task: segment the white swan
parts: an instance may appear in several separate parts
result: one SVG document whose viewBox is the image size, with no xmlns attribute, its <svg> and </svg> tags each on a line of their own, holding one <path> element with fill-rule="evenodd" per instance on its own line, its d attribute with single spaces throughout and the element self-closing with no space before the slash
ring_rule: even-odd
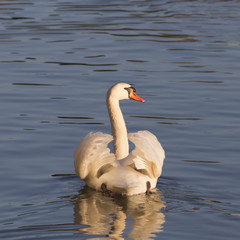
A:
<svg viewBox="0 0 240 240">
<path fill-rule="evenodd" d="M 119 100 L 128 99 L 144 102 L 143 99 L 136 95 L 135 90 L 130 84 L 124 83 L 118 83 L 110 88 L 107 93 L 106 101 L 110 119 L 112 135 L 107 134 L 100 132 L 95 133 L 91 132 L 83 138 L 74 153 L 74 161 L 75 171 L 78 176 L 85 181 L 88 186 L 97 190 L 101 190 L 124 195 L 132 195 L 147 192 L 156 187 L 157 179 L 161 175 L 163 162 L 165 157 L 165 153 L 161 145 L 155 136 L 147 130 L 127 134 L 127 129 L 125 123 L 119 104 Z M 135 144 L 135 148 L 129 154 L 129 146 L 128 139 Z M 114 153 L 110 153 L 108 145 L 112 140 Z"/>
</svg>

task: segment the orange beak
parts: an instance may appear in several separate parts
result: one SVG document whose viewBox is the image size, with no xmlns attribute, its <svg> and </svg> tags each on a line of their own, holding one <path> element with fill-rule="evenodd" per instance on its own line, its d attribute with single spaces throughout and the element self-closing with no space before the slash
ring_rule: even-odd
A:
<svg viewBox="0 0 240 240">
<path fill-rule="evenodd" d="M 144 102 L 144 99 L 143 99 L 137 95 L 134 91 L 131 91 L 130 95 L 129 93 L 129 98 L 136 101 L 143 102 Z"/>
</svg>

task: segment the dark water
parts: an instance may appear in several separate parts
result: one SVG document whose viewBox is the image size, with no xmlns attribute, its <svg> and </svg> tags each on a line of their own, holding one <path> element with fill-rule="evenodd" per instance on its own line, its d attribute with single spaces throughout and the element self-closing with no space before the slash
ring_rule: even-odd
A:
<svg viewBox="0 0 240 240">
<path fill-rule="evenodd" d="M 197 239 L 240 239 L 240 190 L 239 186 L 240 154 L 240 93 L 240 48 L 239 1 L 150 1 L 63 1 L 59 0 L 45 1 L 0 1 L 0 124 L 0 151 L 1 155 L 0 180 L 0 239 Z M 161 177 L 157 186 L 158 192 L 148 197 L 141 195 L 129 198 L 113 199 L 84 187 L 84 183 L 74 175 L 73 152 L 82 137 L 90 131 L 111 132 L 105 104 L 106 90 L 113 84 L 121 81 L 132 83 L 147 103 L 123 102 L 122 107 L 129 132 L 146 129 L 156 134 L 166 152 L 166 159 Z"/>
</svg>

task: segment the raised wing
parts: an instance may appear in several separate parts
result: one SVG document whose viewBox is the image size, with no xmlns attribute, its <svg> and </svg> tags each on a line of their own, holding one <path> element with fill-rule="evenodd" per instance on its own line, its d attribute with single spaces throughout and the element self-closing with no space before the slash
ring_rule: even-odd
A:
<svg viewBox="0 0 240 240">
<path fill-rule="evenodd" d="M 129 155 L 124 161 L 124 165 L 129 165 L 134 164 L 134 168 L 144 174 L 149 176 L 151 178 L 156 178 L 160 176 L 162 171 L 163 162 L 165 157 L 165 152 L 155 135 L 154 135 L 148 131 L 138 131 L 140 132 L 133 133 L 129 133 L 128 136 L 129 140 L 135 144 L 135 147 Z"/>
<path fill-rule="evenodd" d="M 110 153 L 110 149 L 107 146 L 113 139 L 111 135 L 100 132 L 95 133 L 91 132 L 81 140 L 80 145 L 76 149 L 74 153 L 74 162 L 75 170 L 76 174 L 80 176 L 81 179 L 85 179 L 89 174 L 91 178 L 99 177 L 103 172 L 108 170 L 110 167 L 115 166 L 115 158 L 114 154 Z"/>
</svg>

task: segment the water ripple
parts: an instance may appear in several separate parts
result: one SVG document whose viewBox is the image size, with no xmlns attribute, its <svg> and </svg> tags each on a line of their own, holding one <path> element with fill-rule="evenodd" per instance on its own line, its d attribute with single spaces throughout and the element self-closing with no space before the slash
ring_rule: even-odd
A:
<svg viewBox="0 0 240 240">
<path fill-rule="evenodd" d="M 203 118 L 187 117 L 169 117 L 153 116 L 130 116 L 128 117 L 139 118 L 155 119 L 171 120 L 177 120 L 182 121 L 186 120 L 189 121 L 193 121 L 204 120 Z"/>
</svg>

